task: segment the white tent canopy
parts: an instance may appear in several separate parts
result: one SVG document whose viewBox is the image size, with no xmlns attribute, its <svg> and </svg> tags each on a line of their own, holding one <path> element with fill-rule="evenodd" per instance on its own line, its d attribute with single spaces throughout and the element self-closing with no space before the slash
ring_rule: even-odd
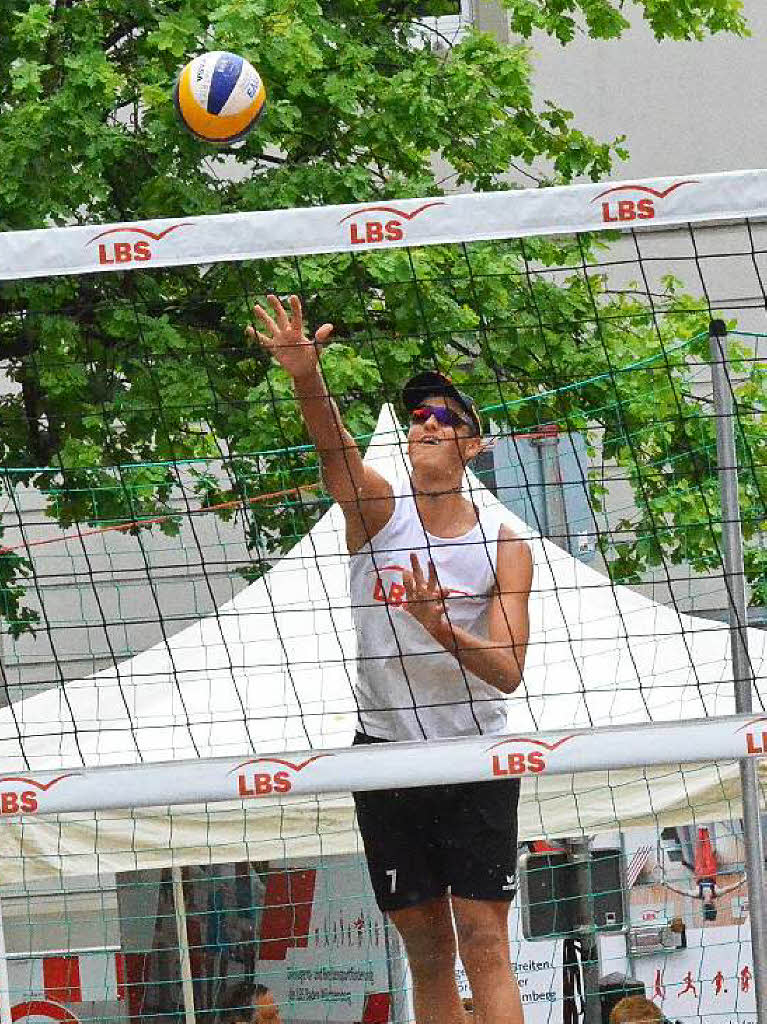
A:
<svg viewBox="0 0 767 1024">
<path fill-rule="evenodd" d="M 30 770 L 140 763 L 349 745 L 354 728 L 355 641 L 349 601 L 348 568 L 340 509 L 336 506 L 267 574 L 213 614 L 138 655 L 93 676 L 41 693 L 0 711 L 0 770 L 4 775 Z M 579 726 L 676 721 L 735 712 L 728 630 L 723 624 L 684 615 L 619 586 L 537 535 L 509 512 L 509 525 L 530 539 L 536 563 L 531 601 L 531 636 L 523 685 L 509 701 L 509 721 L 514 730 L 554 730 Z M 126 870 L 141 866 L 345 852 L 356 846 L 350 797 L 311 800 L 142 811 L 5 822 L 0 834 L 0 854 L 27 874 Z M 733 817 L 738 814 L 739 786 L 737 765 L 706 766 L 543 777 L 523 786 L 519 837 L 569 835 L 630 824 Z M 366 459 L 397 486 L 406 478 L 403 438 L 391 407 L 383 407 Z M 748 631 L 756 677 L 765 678 L 767 633 Z M 465 484 L 478 506 L 497 501 L 470 473 Z"/>
</svg>

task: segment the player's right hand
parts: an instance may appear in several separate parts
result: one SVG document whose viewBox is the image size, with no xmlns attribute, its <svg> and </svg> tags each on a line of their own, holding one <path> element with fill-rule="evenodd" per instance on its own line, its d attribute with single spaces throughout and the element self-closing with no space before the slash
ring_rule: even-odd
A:
<svg viewBox="0 0 767 1024">
<path fill-rule="evenodd" d="M 304 333 L 302 308 L 300 300 L 295 294 L 289 297 L 292 316 L 288 315 L 278 297 L 270 293 L 266 298 L 273 311 L 273 316 L 259 304 L 254 305 L 254 315 L 269 333 L 265 333 L 252 326 L 246 328 L 247 337 L 256 339 L 294 380 L 312 376 L 317 370 L 321 345 L 325 343 L 333 330 L 333 325 L 325 323 L 315 333 L 313 340 L 309 340 Z"/>
</svg>

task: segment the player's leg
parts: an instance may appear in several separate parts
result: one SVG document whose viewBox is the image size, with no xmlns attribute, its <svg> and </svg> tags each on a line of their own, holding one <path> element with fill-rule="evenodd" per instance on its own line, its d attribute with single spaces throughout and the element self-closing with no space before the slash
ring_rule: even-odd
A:
<svg viewBox="0 0 767 1024">
<path fill-rule="evenodd" d="M 439 897 L 417 905 L 391 912 L 390 916 L 404 942 L 412 976 L 415 1017 L 417 1024 L 466 1024 L 466 1019 L 455 978 L 456 943 L 449 897 L 445 894 Z"/>
<path fill-rule="evenodd" d="M 414 1005 L 417 1024 L 465 1024 L 465 1018 L 455 979 L 456 942 L 449 899 L 441 875 L 441 863 L 437 852 L 429 842 L 428 830 L 419 826 L 432 820 L 429 794 L 419 790 L 354 793 L 360 831 L 363 839 L 369 874 L 379 909 L 389 915 L 403 940 L 413 979 Z"/>
<path fill-rule="evenodd" d="M 522 1024 L 523 1020 L 521 997 L 510 959 L 508 927 L 509 900 L 475 900 L 454 896 L 452 900 L 458 939 L 459 952 L 471 987 L 474 1009 L 474 1024 Z"/>
<path fill-rule="evenodd" d="M 444 824 L 442 839 L 445 877 L 450 886 L 460 955 L 472 990 L 475 1024 L 522 1024 L 522 1009 L 520 995 L 510 960 L 508 926 L 509 906 L 515 894 L 516 880 L 517 813 L 519 786 L 515 779 L 495 782 L 470 783 L 450 787 L 442 820 Z"/>
<path fill-rule="evenodd" d="M 412 974 L 417 1024 L 467 1024 L 455 980 L 456 940 L 439 847 L 433 843 L 434 821 L 441 813 L 438 795 L 443 787 L 419 787 L 410 789 L 354 793 L 358 824 L 363 841 L 370 878 L 379 908 L 389 915 L 402 938 Z"/>
</svg>

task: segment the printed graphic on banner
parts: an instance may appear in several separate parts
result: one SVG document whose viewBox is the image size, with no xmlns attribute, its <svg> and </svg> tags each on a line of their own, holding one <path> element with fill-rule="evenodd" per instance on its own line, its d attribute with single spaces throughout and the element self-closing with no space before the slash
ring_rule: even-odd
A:
<svg viewBox="0 0 767 1024">
<path fill-rule="evenodd" d="M 389 1018 L 388 973 L 383 918 L 375 903 L 363 859 L 350 855 L 324 864 L 321 869 L 306 868 L 270 877 L 261 924 L 258 961 L 263 965 L 263 981 L 271 990 L 282 1011 L 283 1019 L 293 1021 L 322 1021 L 328 1024 L 351 1024 Z"/>
<path fill-rule="evenodd" d="M 687 948 L 667 955 L 638 958 L 635 962 L 635 975 L 645 983 L 648 997 L 657 1003 L 667 1019 L 688 1024 L 756 1024 L 756 1010 L 752 953 L 748 927 L 729 926 L 687 930 Z"/>
<path fill-rule="evenodd" d="M 0 281 L 94 271 L 124 271 L 152 265 L 211 264 L 230 260 L 280 258 L 286 253 L 356 251 L 361 247 L 470 242 L 480 236 L 489 239 L 529 237 L 592 229 L 607 224 L 617 229 L 646 224 L 662 217 L 665 224 L 689 224 L 750 217 L 763 218 L 767 170 L 704 175 L 660 186 L 653 182 L 616 182 L 608 186 L 580 185 L 452 195 L 437 200 L 425 197 L 390 200 L 354 208 L 331 206 L 292 210 L 270 211 L 191 217 L 184 221 L 155 227 L 137 223 L 55 229 L 55 243 L 49 229 L 4 232 L 0 264 Z"/>
<path fill-rule="evenodd" d="M 750 755 L 760 755 L 767 756 L 767 716 L 760 716 L 755 718 L 745 726 L 741 728 L 745 730 L 746 746 L 746 752 Z"/>
<path fill-rule="evenodd" d="M 697 178 L 676 182 L 664 189 L 660 189 L 644 184 L 625 183 L 608 188 L 591 200 L 592 203 L 601 202 L 601 218 L 604 223 L 622 223 L 638 220 L 650 220 L 655 218 L 657 209 L 660 203 L 677 190 L 685 186 L 699 184 Z"/>
<path fill-rule="evenodd" d="M 756 1014 L 752 955 L 746 891 L 744 885 L 742 836 L 732 822 L 715 822 L 705 826 L 665 827 L 658 839 L 651 830 L 634 829 L 633 842 L 637 843 L 633 860 L 642 865 L 633 875 L 630 893 L 631 943 L 640 954 L 633 959 L 633 974 L 646 985 L 647 996 L 661 1008 L 666 1019 L 683 1024 L 755 1024 Z"/>
<path fill-rule="evenodd" d="M 348 241 L 355 245 L 403 241 L 408 224 L 431 208 L 446 205 L 444 201 L 430 201 L 409 212 L 396 205 L 373 205 L 360 208 L 342 218 L 339 222 L 348 232 Z"/>
<path fill-rule="evenodd" d="M 121 1020 L 119 982 L 118 978 L 120 954 L 110 950 L 76 954 L 41 954 L 27 958 L 11 958 L 8 964 L 10 993 L 15 994 L 15 1004 L 12 1008 L 12 1019 L 23 1024 L 35 1024 L 39 1021 L 52 1021 L 76 1022 L 83 1018 Z M 94 937 L 99 933 L 94 924 Z"/>
<path fill-rule="evenodd" d="M 230 774 L 236 773 L 237 795 L 242 798 L 247 798 L 285 794 L 292 790 L 295 775 L 316 761 L 333 755 L 327 754 L 317 754 L 298 762 L 276 757 L 262 757 L 249 759 L 236 766 Z"/>
<path fill-rule="evenodd" d="M 35 812 L 39 809 L 40 796 L 65 779 L 82 774 L 78 772 L 69 772 L 53 778 L 46 782 L 42 782 L 28 776 L 10 776 L 0 777 L 0 815 L 30 814 Z"/>
<path fill-rule="evenodd" d="M 95 235 L 86 243 L 87 247 L 94 246 L 100 266 L 121 265 L 146 262 L 152 260 L 158 244 L 178 229 L 192 226 L 190 221 L 174 224 L 160 231 L 156 231 L 134 224 L 110 228 Z"/>
<path fill-rule="evenodd" d="M 31 1000 L 13 1006 L 11 1010 L 11 1021 L 15 1024 L 49 1024 L 53 1021 L 62 1024 L 80 1024 L 80 1019 L 63 1006 L 48 1000 Z"/>
<path fill-rule="evenodd" d="M 529 773 L 536 774 L 543 772 L 547 766 L 546 756 L 573 738 L 573 736 L 565 736 L 553 742 L 549 742 L 533 737 L 508 737 L 494 744 L 487 751 L 492 752 L 491 761 L 491 769 L 493 777 L 516 776 Z M 530 751 L 529 747 L 538 748 Z"/>
</svg>

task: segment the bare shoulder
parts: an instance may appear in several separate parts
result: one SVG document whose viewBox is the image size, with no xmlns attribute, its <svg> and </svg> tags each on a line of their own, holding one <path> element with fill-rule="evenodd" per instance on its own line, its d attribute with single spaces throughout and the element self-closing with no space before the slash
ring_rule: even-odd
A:
<svg viewBox="0 0 767 1024">
<path fill-rule="evenodd" d="M 394 513 L 394 496 L 392 487 L 388 480 L 370 466 L 365 466 L 363 483 L 355 500 L 340 503 L 345 518 L 347 547 L 351 553 L 357 551 L 384 527 Z"/>
<path fill-rule="evenodd" d="M 497 570 L 500 589 L 528 593 L 532 585 L 533 565 L 532 549 L 528 541 L 518 535 L 505 523 L 500 526 L 498 538 L 498 551 Z"/>
</svg>

